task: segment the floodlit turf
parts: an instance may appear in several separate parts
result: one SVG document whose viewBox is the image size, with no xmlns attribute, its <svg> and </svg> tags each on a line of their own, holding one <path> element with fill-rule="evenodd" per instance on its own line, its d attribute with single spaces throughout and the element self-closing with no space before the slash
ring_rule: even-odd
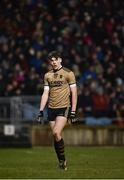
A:
<svg viewBox="0 0 124 180">
<path fill-rule="evenodd" d="M 0 179 L 4 178 L 8 179 L 9 178 L 11 179 L 16 178 L 21 179 L 19 178 L 27 179 L 25 178 L 31 179 L 36 178 L 45 179 L 60 178 L 58 179 L 75 178 L 124 178 L 124 147 L 66 147 L 66 155 L 68 162 L 68 170 L 64 171 L 59 169 L 54 151 L 52 147 L 37 147 L 35 148 L 28 149 L 21 148 L 23 149 L 16 148 L 18 149 L 0 149 Z"/>
</svg>

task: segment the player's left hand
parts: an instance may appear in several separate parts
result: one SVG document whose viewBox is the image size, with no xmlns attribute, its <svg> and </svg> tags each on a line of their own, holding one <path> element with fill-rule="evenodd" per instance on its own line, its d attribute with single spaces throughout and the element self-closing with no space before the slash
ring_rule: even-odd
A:
<svg viewBox="0 0 124 180">
<path fill-rule="evenodd" d="M 71 123 L 75 123 L 77 120 L 76 116 L 76 112 L 75 111 L 71 111 L 70 113 L 70 117 Z"/>
</svg>

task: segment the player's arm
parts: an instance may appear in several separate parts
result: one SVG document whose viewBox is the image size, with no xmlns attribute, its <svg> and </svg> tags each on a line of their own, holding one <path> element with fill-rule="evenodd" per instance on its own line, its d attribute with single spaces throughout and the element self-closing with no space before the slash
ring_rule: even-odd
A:
<svg viewBox="0 0 124 180">
<path fill-rule="evenodd" d="M 71 98 L 71 104 L 72 102 L 71 107 L 71 111 L 75 112 L 76 111 L 77 103 L 77 88 L 76 84 L 72 84 L 71 86 L 70 84 Z"/>
<path fill-rule="evenodd" d="M 41 95 L 40 107 L 40 111 L 43 111 L 47 103 L 49 94 L 49 86 L 44 86 L 44 90 L 42 96 Z"/>
<path fill-rule="evenodd" d="M 38 115 L 37 120 L 40 124 L 41 123 L 43 119 L 43 111 L 47 103 L 49 94 L 49 87 L 47 77 L 47 73 L 44 77 L 44 89 L 43 93 L 41 97 L 40 104 L 40 111 Z"/>
<path fill-rule="evenodd" d="M 76 114 L 77 100 L 77 87 L 74 73 L 71 71 L 69 74 L 68 78 L 71 94 L 71 109 L 70 116 L 71 122 L 75 122 L 76 120 Z"/>
<path fill-rule="evenodd" d="M 71 97 L 71 108 L 70 117 L 71 123 L 75 123 L 77 121 L 76 114 L 77 100 L 77 88 L 76 84 L 72 84 L 74 85 L 70 85 Z"/>
<path fill-rule="evenodd" d="M 47 103 L 49 94 L 49 87 L 48 86 L 44 86 L 44 90 L 42 96 L 41 95 L 40 107 L 40 111 L 37 118 L 38 123 L 42 123 L 43 121 L 43 111 Z"/>
<path fill-rule="evenodd" d="M 76 84 L 72 84 L 74 85 L 70 85 L 71 97 L 71 108 L 70 117 L 71 123 L 75 123 L 77 121 L 76 114 L 77 100 L 77 88 Z"/>
<path fill-rule="evenodd" d="M 40 111 L 43 111 L 47 103 L 49 94 L 49 87 L 48 78 L 48 74 L 45 74 L 44 79 L 44 89 L 43 93 L 41 97 L 40 106 Z"/>
</svg>

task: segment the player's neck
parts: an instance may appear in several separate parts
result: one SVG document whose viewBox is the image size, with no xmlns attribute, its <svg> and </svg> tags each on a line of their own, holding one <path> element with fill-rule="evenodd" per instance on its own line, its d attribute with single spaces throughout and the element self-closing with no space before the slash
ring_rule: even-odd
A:
<svg viewBox="0 0 124 180">
<path fill-rule="evenodd" d="M 56 69 L 54 69 L 54 73 L 55 72 L 59 71 L 62 67 L 62 65 L 60 66 Z"/>
</svg>

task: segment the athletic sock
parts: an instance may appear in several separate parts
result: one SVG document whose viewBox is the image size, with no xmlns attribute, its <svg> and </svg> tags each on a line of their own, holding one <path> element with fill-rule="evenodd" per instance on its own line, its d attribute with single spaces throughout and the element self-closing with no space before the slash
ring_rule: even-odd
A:
<svg viewBox="0 0 124 180">
<path fill-rule="evenodd" d="M 60 141 L 54 141 L 54 147 L 58 158 L 59 162 L 61 161 L 65 161 L 64 147 L 64 142 L 62 138 Z"/>
</svg>

